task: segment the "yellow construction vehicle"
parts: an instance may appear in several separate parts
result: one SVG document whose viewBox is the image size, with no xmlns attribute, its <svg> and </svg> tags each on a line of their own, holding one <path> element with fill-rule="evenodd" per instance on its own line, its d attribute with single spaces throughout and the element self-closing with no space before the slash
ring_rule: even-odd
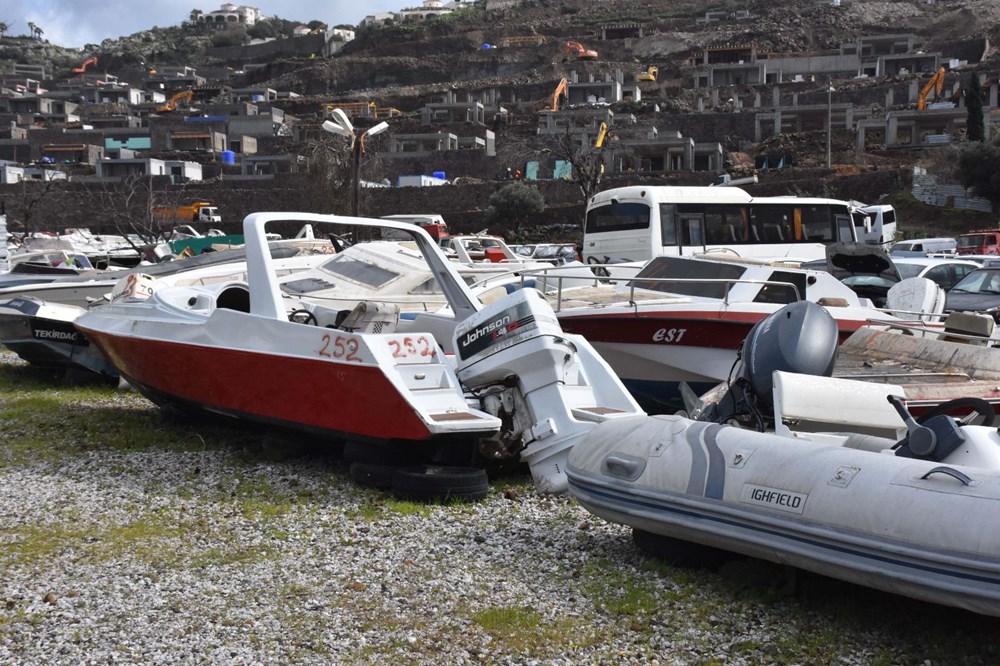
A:
<svg viewBox="0 0 1000 666">
<path fill-rule="evenodd" d="M 603 147 L 604 143 L 607 138 L 609 130 L 609 127 L 607 123 L 602 121 L 599 130 L 597 137 L 594 143 L 594 149 L 600 149 Z"/>
<path fill-rule="evenodd" d="M 350 118 L 361 117 L 374 117 L 376 112 L 377 106 L 375 102 L 335 102 L 326 104 L 326 115 L 329 117 L 334 109 L 339 108 Z"/>
<path fill-rule="evenodd" d="M 935 94 L 935 97 L 940 96 L 943 90 L 944 82 L 946 71 L 942 65 L 924 86 L 919 93 L 917 104 L 917 109 L 922 110 L 926 109 L 927 103 L 927 98 L 933 90 Z"/>
<path fill-rule="evenodd" d="M 546 37 L 542 35 L 531 35 L 527 36 L 518 36 L 504 37 L 500 39 L 499 44 L 501 48 L 511 47 L 532 46 L 542 46 L 546 41 Z"/>
<path fill-rule="evenodd" d="M 193 97 L 193 89 L 189 89 L 177 93 L 170 98 L 166 103 L 156 108 L 157 112 L 170 112 L 175 110 L 178 103 L 182 102 L 187 105 L 189 105 Z"/>
<path fill-rule="evenodd" d="M 655 66 L 650 66 L 644 71 L 640 72 L 637 76 L 637 81 L 656 81 L 658 76 L 658 67 L 654 65 Z"/>
<path fill-rule="evenodd" d="M 550 105 L 547 110 L 554 111 L 559 111 L 561 97 L 568 97 L 568 82 L 566 78 L 562 78 L 552 95 Z"/>
<path fill-rule="evenodd" d="M 564 45 L 564 51 L 568 53 L 572 53 L 576 56 L 577 60 L 598 60 L 598 53 L 596 50 L 588 49 L 578 42 L 574 41 L 567 41 Z"/>
</svg>

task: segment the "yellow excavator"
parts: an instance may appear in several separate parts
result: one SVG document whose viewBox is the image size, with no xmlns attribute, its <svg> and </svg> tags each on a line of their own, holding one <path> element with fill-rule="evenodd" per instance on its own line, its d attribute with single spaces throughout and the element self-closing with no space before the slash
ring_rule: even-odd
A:
<svg viewBox="0 0 1000 666">
<path fill-rule="evenodd" d="M 940 96 L 943 90 L 945 74 L 946 70 L 942 65 L 937 71 L 929 80 L 920 91 L 917 102 L 917 110 L 925 110 L 927 106 L 927 98 L 933 90 L 935 94 L 935 97 Z"/>
<path fill-rule="evenodd" d="M 599 130 L 597 137 L 594 143 L 594 148 L 598 149 L 602 148 L 607 137 L 609 131 L 609 127 L 607 123 L 602 121 Z"/>
<path fill-rule="evenodd" d="M 644 71 L 640 72 L 637 76 L 637 81 L 651 81 L 656 82 L 658 75 L 658 67 L 654 65 L 649 67 Z"/>
<path fill-rule="evenodd" d="M 562 78 L 552 95 L 550 105 L 548 110 L 553 111 L 559 111 L 560 101 L 563 97 L 568 97 L 568 82 L 566 78 Z"/>
<path fill-rule="evenodd" d="M 167 112 L 174 111 L 178 103 L 183 101 L 184 104 L 190 104 L 193 97 L 193 90 L 189 89 L 175 94 L 164 104 L 156 108 L 157 112 Z"/>
</svg>

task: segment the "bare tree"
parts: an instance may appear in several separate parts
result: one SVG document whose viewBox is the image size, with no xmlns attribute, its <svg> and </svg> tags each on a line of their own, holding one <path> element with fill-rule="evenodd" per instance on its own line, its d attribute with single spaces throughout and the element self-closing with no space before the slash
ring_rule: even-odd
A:
<svg viewBox="0 0 1000 666">
<path fill-rule="evenodd" d="M 0 39 L 5 38 L 6 32 L 10 29 L 10 25 L 6 22 L 0 21 Z"/>
<path fill-rule="evenodd" d="M 117 233 L 125 237 L 134 249 L 139 250 L 141 244 L 162 242 L 166 240 L 179 220 L 171 217 L 155 214 L 154 207 L 161 206 L 176 209 L 185 195 L 184 185 L 175 188 L 157 187 L 157 180 L 147 174 L 130 174 L 119 180 L 91 184 L 83 193 L 87 204 L 101 225 L 113 227 Z"/>
<path fill-rule="evenodd" d="M 590 119 L 581 117 L 574 126 L 571 120 L 563 133 L 537 136 L 508 138 L 497 152 L 502 164 L 519 165 L 530 160 L 553 163 L 560 161 L 568 163 L 572 169 L 569 178 L 579 186 L 583 199 L 587 200 L 592 194 L 596 192 L 608 162 L 613 154 L 621 154 L 622 150 L 617 145 L 613 150 L 611 142 L 602 141 L 600 146 L 594 146 L 597 137 L 591 137 L 582 128 L 586 125 L 590 125 Z"/>
<path fill-rule="evenodd" d="M 26 178 L 22 179 L 20 190 L 8 200 L 10 204 L 8 212 L 12 221 L 11 230 L 16 229 L 25 238 L 38 231 L 47 230 L 41 228 L 37 221 L 48 219 L 54 213 L 52 209 L 54 196 L 50 196 L 58 189 L 57 182 L 66 182 L 44 177 L 42 179 Z M 15 226 L 19 221 L 19 229 Z"/>
</svg>

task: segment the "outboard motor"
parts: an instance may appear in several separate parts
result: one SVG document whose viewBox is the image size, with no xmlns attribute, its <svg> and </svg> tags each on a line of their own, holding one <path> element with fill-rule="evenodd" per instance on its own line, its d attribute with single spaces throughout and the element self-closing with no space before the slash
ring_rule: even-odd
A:
<svg viewBox="0 0 1000 666">
<path fill-rule="evenodd" d="M 644 414 L 608 365 L 582 337 L 563 332 L 550 305 L 536 289 L 524 288 L 511 294 L 475 314 L 456 327 L 454 342 L 457 376 L 478 408 L 500 418 L 503 426 L 496 435 L 480 441 L 479 451 L 486 459 L 499 460 L 519 457 L 529 465 L 537 488 L 542 492 L 563 492 L 569 487 L 565 471 L 569 449 L 598 423 L 611 419 Z"/>
<path fill-rule="evenodd" d="M 773 372 L 777 370 L 831 377 L 836 357 L 839 333 L 836 321 L 821 305 L 808 301 L 798 301 L 785 306 L 754 325 L 741 347 L 737 369 L 728 389 L 717 403 L 707 406 L 697 420 L 723 423 L 731 420 L 748 421 L 760 431 L 765 430 L 765 419 L 773 416 Z"/>
</svg>

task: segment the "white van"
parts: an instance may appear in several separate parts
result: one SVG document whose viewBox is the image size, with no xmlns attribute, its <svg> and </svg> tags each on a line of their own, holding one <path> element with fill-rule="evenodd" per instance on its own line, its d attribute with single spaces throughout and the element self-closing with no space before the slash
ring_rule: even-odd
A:
<svg viewBox="0 0 1000 666">
<path fill-rule="evenodd" d="M 894 244 L 890 251 L 890 256 L 911 257 L 924 257 L 930 254 L 954 254 L 957 247 L 957 241 L 953 238 L 937 237 L 939 238 L 923 238 L 900 241 Z"/>
</svg>

